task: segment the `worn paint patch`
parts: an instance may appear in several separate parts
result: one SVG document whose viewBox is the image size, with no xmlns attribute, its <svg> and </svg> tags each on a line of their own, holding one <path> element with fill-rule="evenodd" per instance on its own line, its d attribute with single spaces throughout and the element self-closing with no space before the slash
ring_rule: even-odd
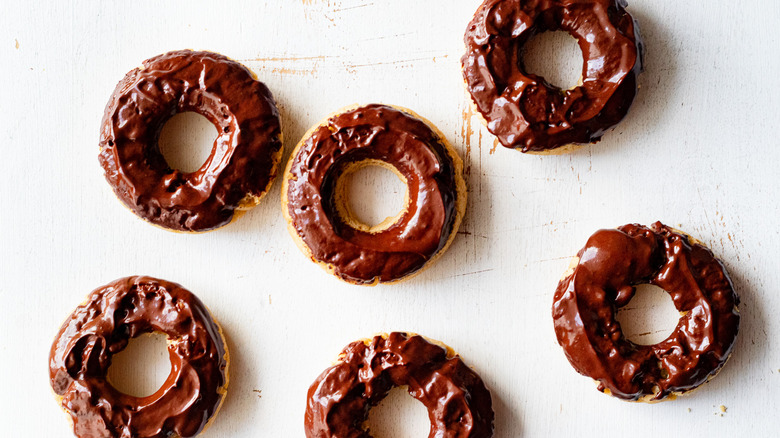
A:
<svg viewBox="0 0 780 438">
<path fill-rule="evenodd" d="M 313 76 L 317 74 L 321 62 L 329 58 L 335 58 L 337 57 L 324 55 L 318 56 L 299 56 L 292 55 L 288 56 L 272 56 L 238 60 L 239 62 L 246 63 L 257 63 L 261 64 L 260 70 L 270 70 L 272 73 L 282 75 Z"/>
<path fill-rule="evenodd" d="M 500 144 L 498 138 L 494 138 L 493 143 L 493 145 L 490 151 L 489 152 L 491 155 L 495 153 L 497 149 Z"/>
<path fill-rule="evenodd" d="M 472 123 L 473 123 L 474 112 L 470 104 L 466 105 L 462 113 L 461 137 L 466 147 L 466 155 L 470 154 L 471 150 L 471 139 L 474 133 L 473 127 Z"/>
</svg>

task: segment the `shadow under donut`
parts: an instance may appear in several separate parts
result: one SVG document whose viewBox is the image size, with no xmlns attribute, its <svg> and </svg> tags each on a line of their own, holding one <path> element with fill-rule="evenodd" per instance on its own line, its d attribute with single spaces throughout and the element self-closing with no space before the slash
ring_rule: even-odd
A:
<svg viewBox="0 0 780 438">
<path fill-rule="evenodd" d="M 249 389 L 245 382 L 254 381 L 249 377 L 256 371 L 247 364 L 241 350 L 232 339 L 230 333 L 223 327 L 223 335 L 229 351 L 228 373 L 229 381 L 226 395 L 218 413 L 214 418 L 213 422 L 205 432 L 204 436 L 219 436 L 226 431 L 233 433 L 238 433 L 237 426 L 243 424 L 236 419 L 252 417 L 247 411 L 253 405 L 245 400 L 253 394 L 246 394 Z M 256 427 L 258 425 L 245 424 L 245 428 Z"/>
<path fill-rule="evenodd" d="M 727 395 L 729 391 L 734 391 L 733 382 L 739 380 L 758 382 L 765 380 L 768 369 L 763 364 L 767 349 L 771 342 L 767 334 L 767 317 L 764 312 L 760 300 L 760 294 L 756 293 L 756 286 L 743 272 L 740 266 L 724 263 L 731 279 L 735 290 L 740 300 L 738 307 L 740 311 L 740 326 L 731 357 L 716 376 L 697 390 L 685 396 L 686 400 L 702 397 L 713 398 L 715 394 Z"/>
<path fill-rule="evenodd" d="M 574 155 L 603 154 L 619 147 L 627 147 L 633 138 L 643 138 L 655 131 L 657 126 L 662 126 L 669 118 L 674 117 L 673 107 L 670 84 L 674 84 L 678 76 L 678 51 L 670 44 L 672 40 L 668 37 L 675 32 L 663 21 L 652 18 L 654 14 L 646 13 L 637 6 L 629 6 L 628 11 L 638 23 L 640 35 L 644 43 L 644 72 L 638 76 L 638 90 L 637 95 L 626 117 L 614 128 L 606 132 L 598 143 L 581 148 L 573 153 Z"/>
<path fill-rule="evenodd" d="M 482 163 L 492 159 L 490 148 L 494 138 L 487 130 L 475 114 L 471 110 L 471 101 L 469 96 L 460 103 L 465 107 L 461 111 L 465 131 L 454 139 L 449 134 L 447 140 L 459 154 L 463 163 L 463 177 L 466 183 L 467 201 L 464 214 L 455 238 L 444 254 L 416 278 L 409 281 L 438 283 L 442 280 L 477 273 L 472 271 L 479 260 L 485 260 L 484 255 L 489 253 L 491 242 L 489 236 L 493 226 L 493 216 L 492 212 L 493 198 L 491 190 L 486 187 L 490 180 L 483 175 Z M 484 134 L 478 132 L 484 129 Z"/>
<path fill-rule="evenodd" d="M 220 229 L 221 232 L 227 232 L 239 234 L 255 233 L 259 230 L 265 230 L 278 226 L 280 215 L 281 191 L 281 183 L 287 163 L 293 150 L 309 127 L 301 125 L 302 118 L 297 115 L 301 112 L 289 108 L 288 102 L 281 90 L 272 90 L 281 119 L 282 143 L 282 154 L 277 170 L 277 175 L 259 205 L 244 213 L 228 225 Z"/>
<path fill-rule="evenodd" d="M 493 407 L 495 414 L 495 437 L 504 437 L 509 438 L 522 436 L 522 427 L 516 407 L 507 404 L 494 388 L 491 393 L 492 395 Z"/>
</svg>

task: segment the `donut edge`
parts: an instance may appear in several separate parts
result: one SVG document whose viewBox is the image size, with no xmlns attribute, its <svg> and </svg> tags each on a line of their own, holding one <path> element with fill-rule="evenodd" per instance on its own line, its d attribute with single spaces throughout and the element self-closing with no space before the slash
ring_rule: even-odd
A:
<svg viewBox="0 0 780 438">
<path fill-rule="evenodd" d="M 487 132 L 491 136 L 505 149 L 513 150 L 524 155 L 541 156 L 559 156 L 571 154 L 596 143 L 601 139 L 590 143 L 570 143 L 553 148 L 541 151 L 531 151 L 523 152 L 521 148 L 506 147 L 489 129 L 487 120 L 479 110 L 472 96 L 468 91 L 468 84 L 464 78 L 463 84 L 471 110 L 471 117 L 477 116 L 483 127 Z"/>
</svg>

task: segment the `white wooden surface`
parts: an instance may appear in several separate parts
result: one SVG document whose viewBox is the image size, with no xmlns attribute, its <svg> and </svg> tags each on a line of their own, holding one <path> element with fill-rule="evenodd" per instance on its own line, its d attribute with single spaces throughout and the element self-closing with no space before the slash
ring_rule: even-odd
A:
<svg viewBox="0 0 780 438">
<path fill-rule="evenodd" d="M 47 375 L 47 351 L 62 321 L 91 289 L 121 276 L 144 273 L 182 283 L 206 301 L 227 332 L 232 353 L 230 394 L 207 437 L 301 437 L 306 388 L 348 342 L 380 331 L 410 330 L 451 344 L 482 376 L 494 394 L 497 437 L 616 436 L 774 436 L 779 425 L 780 353 L 778 348 L 780 300 L 778 170 L 780 147 L 777 134 L 780 6 L 775 0 L 725 1 L 632 0 L 630 10 L 640 21 L 648 51 L 641 91 L 628 118 L 599 144 L 568 156 L 535 157 L 499 148 L 470 111 L 459 68 L 463 32 L 479 0 L 407 0 L 141 1 L 125 2 L 0 0 L 0 231 L 0 420 L 3 437 L 69 437 L 72 431 L 50 392 Z M 329 277 L 300 254 L 287 233 L 280 210 L 278 180 L 263 204 L 230 226 L 205 235 L 179 235 L 151 227 L 121 207 L 104 180 L 97 159 L 97 139 L 103 108 L 118 79 L 149 56 L 179 48 L 209 49 L 245 62 L 274 91 L 284 120 L 286 156 L 308 127 L 333 110 L 355 102 L 384 102 L 410 107 L 438 125 L 464 156 L 471 198 L 459 238 L 436 265 L 406 284 L 369 289 L 350 286 Z M 656 405 L 627 404 L 597 393 L 591 381 L 575 373 L 556 344 L 550 316 L 551 296 L 568 260 L 597 228 L 661 219 L 702 239 L 723 259 L 742 298 L 742 327 L 733 358 L 717 378 L 689 397 Z M 399 401 L 384 412 L 386 423 L 417 428 L 417 437 L 425 436 L 424 412 L 398 396 Z"/>
</svg>

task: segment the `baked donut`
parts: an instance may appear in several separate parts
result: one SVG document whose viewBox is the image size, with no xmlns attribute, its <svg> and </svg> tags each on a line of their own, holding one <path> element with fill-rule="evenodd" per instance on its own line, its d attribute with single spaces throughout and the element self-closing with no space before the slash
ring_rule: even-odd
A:
<svg viewBox="0 0 780 438">
<path fill-rule="evenodd" d="M 195 436 L 210 424 L 224 399 L 228 384 L 228 351 L 221 329 L 200 300 L 180 285 L 148 277 L 126 277 L 94 290 L 63 324 L 51 348 L 49 367 L 50 383 L 62 406 L 71 416 L 75 435 L 80 438 L 106 437 L 159 438 Z M 157 392 L 147 397 L 134 397 L 119 392 L 106 380 L 112 357 L 125 348 L 131 338 L 150 332 L 160 332 L 168 335 L 168 347 L 172 368 L 168 378 Z"/>
<path fill-rule="evenodd" d="M 626 0 L 486 0 L 478 9 L 465 34 L 466 52 L 461 61 L 466 84 L 477 110 L 485 118 L 488 129 L 506 147 L 534 153 L 563 153 L 576 149 L 575 145 L 598 142 L 606 130 L 616 125 L 625 117 L 637 93 L 637 77 L 643 68 L 643 45 L 636 22 L 625 9 Z M 536 33 L 564 30 L 578 40 L 584 59 L 581 85 L 569 90 L 562 90 L 550 84 L 543 77 L 526 72 L 521 55 L 522 46 Z"/>
<path fill-rule="evenodd" d="M 444 252 L 455 236 L 465 210 L 467 193 L 462 175 L 462 161 L 442 133 L 408 109 L 377 104 L 347 109 L 327 118 L 308 132 L 296 147 L 287 165 L 282 188 L 282 208 L 291 235 L 304 253 L 335 276 L 350 283 L 369 285 L 399 281 L 419 271 Z M 359 222 L 346 206 L 343 176 L 367 165 L 381 165 L 394 171 L 408 187 L 405 207 L 399 215 L 373 227 Z"/>
<path fill-rule="evenodd" d="M 427 407 L 431 423 L 430 438 L 488 438 L 494 435 L 494 415 L 490 393 L 479 376 L 470 368 L 448 347 L 413 334 L 395 332 L 351 343 L 342 351 L 336 364 L 324 371 L 311 386 L 308 393 L 305 421 L 306 438 L 353 437 L 371 437 L 362 425 L 367 421 L 369 410 L 376 405 L 396 386 L 408 386 L 409 393 Z"/>
<path fill-rule="evenodd" d="M 203 232 L 227 225 L 240 212 L 254 207 L 269 188 L 276 174 L 282 150 L 279 114 L 270 91 L 244 66 L 216 53 L 182 50 L 159 55 L 143 62 L 143 66 L 130 71 L 117 86 L 106 107 L 101 129 L 99 161 L 104 169 L 106 178 L 119 199 L 138 216 L 156 225 L 172 230 L 186 232 Z M 212 122 L 219 133 L 209 157 L 196 172 L 186 173 L 170 167 L 159 150 L 158 139 L 163 126 L 174 114 L 187 111 L 199 113 Z"/>
<path fill-rule="evenodd" d="M 574 260 L 571 267 L 556 289 L 552 311 L 557 338 L 572 366 L 580 373 L 597 380 L 600 391 L 622 399 L 637 401 L 658 401 L 690 391 L 714 377 L 731 355 L 739 327 L 738 299 L 726 270 L 709 249 L 687 235 L 657 222 L 650 228 L 634 224 L 596 232 Z M 616 309 L 628 304 L 635 293 L 635 284 L 652 283 L 668 292 L 681 316 L 675 330 L 663 342 L 647 346 L 637 345 L 626 339 L 615 317 Z"/>
</svg>

